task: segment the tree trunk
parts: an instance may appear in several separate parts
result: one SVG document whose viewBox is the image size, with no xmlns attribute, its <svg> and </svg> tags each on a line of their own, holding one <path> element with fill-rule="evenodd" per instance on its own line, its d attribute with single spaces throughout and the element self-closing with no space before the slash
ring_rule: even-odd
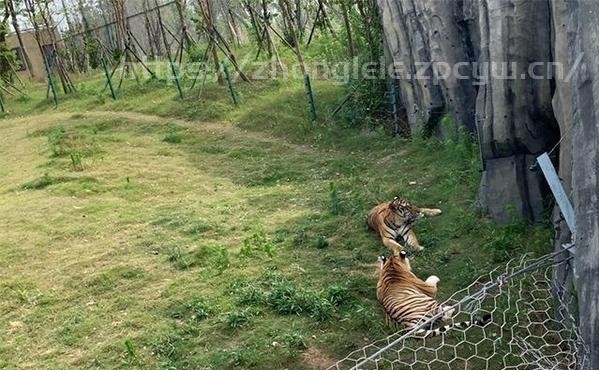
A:
<svg viewBox="0 0 599 370">
<path fill-rule="evenodd" d="M 340 0 L 341 11 L 344 23 L 346 30 L 348 45 L 349 54 L 352 58 L 356 56 L 356 52 L 351 27 L 351 23 L 349 17 L 349 10 L 347 5 L 346 0 Z"/>
<path fill-rule="evenodd" d="M 5 5 L 9 11 L 11 18 L 11 22 L 19 43 L 25 62 L 27 68 L 31 78 L 34 78 L 33 67 L 30 58 L 23 41 L 22 36 L 14 6 L 13 0 L 5 0 Z"/>
</svg>

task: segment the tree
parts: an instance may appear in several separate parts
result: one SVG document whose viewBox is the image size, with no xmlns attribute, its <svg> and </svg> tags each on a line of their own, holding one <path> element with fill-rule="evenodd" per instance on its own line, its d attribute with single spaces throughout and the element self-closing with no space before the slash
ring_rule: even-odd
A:
<svg viewBox="0 0 599 370">
<path fill-rule="evenodd" d="M 14 31 L 17 37 L 26 66 L 29 73 L 32 78 L 34 77 L 32 64 L 30 59 L 29 54 L 23 40 L 18 19 L 18 15 L 17 8 L 13 0 L 4 0 L 5 11 L 10 15 L 11 21 Z"/>
</svg>

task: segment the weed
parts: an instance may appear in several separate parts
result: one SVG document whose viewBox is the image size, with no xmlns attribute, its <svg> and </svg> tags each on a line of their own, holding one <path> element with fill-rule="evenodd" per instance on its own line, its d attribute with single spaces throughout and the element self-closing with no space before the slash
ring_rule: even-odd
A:
<svg viewBox="0 0 599 370">
<path fill-rule="evenodd" d="M 179 133 L 179 129 L 178 127 L 174 125 L 170 125 L 169 128 L 169 133 L 164 137 L 162 141 L 171 144 L 178 144 L 182 143 L 183 139 L 183 136 Z"/>
<path fill-rule="evenodd" d="M 172 303 L 168 310 L 169 317 L 176 319 L 194 322 L 198 322 L 209 317 L 214 311 L 204 298 L 197 296 L 193 296 L 189 299 Z"/>
<path fill-rule="evenodd" d="M 325 299 L 329 301 L 332 305 L 337 306 L 344 304 L 346 304 L 352 300 L 351 292 L 347 284 L 341 285 L 332 285 L 326 288 L 324 294 Z"/>
<path fill-rule="evenodd" d="M 340 215 L 342 212 L 342 203 L 340 197 L 339 191 L 335 183 L 333 182 L 332 181 L 329 185 L 329 205 L 330 213 L 333 215 Z"/>
<path fill-rule="evenodd" d="M 185 270 L 190 268 L 194 266 L 196 262 L 189 253 L 185 251 L 179 246 L 174 246 L 169 249 L 167 259 L 176 269 L 181 270 Z"/>
<path fill-rule="evenodd" d="M 270 258 L 273 258 L 275 254 L 275 247 L 271 240 L 267 237 L 265 233 L 262 229 L 258 229 L 249 236 L 244 239 L 242 248 L 239 252 L 240 256 L 247 257 L 254 257 L 261 253 L 263 253 Z"/>
<path fill-rule="evenodd" d="M 81 154 L 76 152 L 70 154 L 71 162 L 72 166 L 74 171 L 83 171 L 82 158 Z"/>
<path fill-rule="evenodd" d="M 214 226 L 206 222 L 200 221 L 194 223 L 186 229 L 185 228 L 185 233 L 190 236 L 196 237 L 196 238 L 207 232 L 212 230 Z"/>
<path fill-rule="evenodd" d="M 21 94 L 15 99 L 20 103 L 27 103 L 31 101 L 32 100 L 31 96 L 30 96 L 26 94 Z"/>
<path fill-rule="evenodd" d="M 319 321 L 324 321 L 333 316 L 334 307 L 328 299 L 318 292 L 313 291 L 298 287 L 285 278 L 277 275 L 271 275 L 273 278 L 266 278 L 265 282 L 270 287 L 264 295 L 264 302 L 274 311 L 283 315 L 292 315 L 305 314 Z"/>
<path fill-rule="evenodd" d="M 373 308 L 371 305 L 366 305 L 361 304 L 352 306 L 351 311 L 347 311 L 344 316 L 346 321 L 354 323 L 357 329 L 370 331 L 376 333 L 382 332 L 384 321 L 380 318 L 378 310 Z"/>
<path fill-rule="evenodd" d="M 246 308 L 247 309 L 232 311 L 227 313 L 225 317 L 225 321 L 227 325 L 231 328 L 236 329 L 246 326 L 249 322 L 252 316 L 252 312 Z"/>
<path fill-rule="evenodd" d="M 305 336 L 301 333 L 296 331 L 292 331 L 282 336 L 280 340 L 286 348 L 297 351 L 306 349 L 307 347 Z"/>
<path fill-rule="evenodd" d="M 302 304 L 299 299 L 295 287 L 287 281 L 276 283 L 267 298 L 267 304 L 277 312 L 281 314 L 297 314 L 301 313 L 303 309 Z"/>
<path fill-rule="evenodd" d="M 332 318 L 334 311 L 334 307 L 329 300 L 316 294 L 308 294 L 305 298 L 306 309 L 307 307 L 310 317 L 311 317 L 320 322 L 326 321 Z"/>
<path fill-rule="evenodd" d="M 129 360 L 135 360 L 137 357 L 137 353 L 135 349 L 134 345 L 131 339 L 130 340 L 129 338 L 124 340 L 123 344 L 125 348 Z"/>
<path fill-rule="evenodd" d="M 315 237 L 311 245 L 312 245 L 312 247 L 319 249 L 324 249 L 328 247 L 329 247 L 329 241 L 323 236 L 320 235 Z"/>
<path fill-rule="evenodd" d="M 172 362 L 178 361 L 180 354 L 180 349 L 185 341 L 185 338 L 179 334 L 174 332 L 159 337 L 152 342 L 151 346 L 152 350 L 155 354 Z"/>
<path fill-rule="evenodd" d="M 229 267 L 231 263 L 230 260 L 228 250 L 223 247 L 215 247 L 209 260 L 214 268 L 220 273 L 221 273 Z"/>
<path fill-rule="evenodd" d="M 33 180 L 26 183 L 21 186 L 21 189 L 26 190 L 40 190 L 45 188 L 53 184 L 57 183 L 56 179 L 50 177 L 47 173 L 43 175 L 43 176 Z"/>
<path fill-rule="evenodd" d="M 65 154 L 64 141 L 63 143 L 66 133 L 66 132 L 63 126 L 56 126 L 49 131 L 48 136 L 48 142 L 51 154 L 51 157 L 59 157 Z"/>
<path fill-rule="evenodd" d="M 258 360 L 255 356 L 254 352 L 247 349 L 239 349 L 227 352 L 226 352 L 229 359 L 229 364 L 238 367 L 249 368 L 255 366 Z"/>
<path fill-rule="evenodd" d="M 242 287 L 238 287 L 236 290 L 237 297 L 236 301 L 238 305 L 256 306 L 264 304 L 266 300 L 266 293 L 259 287 L 253 284 L 248 284 Z"/>
</svg>

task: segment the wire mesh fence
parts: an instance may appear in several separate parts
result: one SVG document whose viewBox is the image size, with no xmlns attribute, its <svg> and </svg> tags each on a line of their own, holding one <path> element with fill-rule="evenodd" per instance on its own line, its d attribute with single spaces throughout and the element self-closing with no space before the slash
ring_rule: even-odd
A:
<svg viewBox="0 0 599 370">
<path fill-rule="evenodd" d="M 575 298 L 572 292 L 554 280 L 554 267 L 570 264 L 570 258 L 564 253 L 557 253 L 537 259 L 527 257 L 509 262 L 504 268 L 495 270 L 483 276 L 466 288 L 453 294 L 444 304 L 456 310 L 451 319 L 442 325 L 466 321 L 472 321 L 485 315 L 491 315 L 491 321 L 481 327 L 474 325 L 463 329 L 453 328 L 441 336 L 424 338 L 416 336 L 415 332 L 423 328 L 429 328 L 435 322 L 435 318 L 422 323 L 414 328 L 398 332 L 352 353 L 329 368 L 329 370 L 386 370 L 390 369 L 433 370 L 542 369 L 563 370 L 586 369 L 587 348 L 582 341 L 572 310 Z"/>
</svg>

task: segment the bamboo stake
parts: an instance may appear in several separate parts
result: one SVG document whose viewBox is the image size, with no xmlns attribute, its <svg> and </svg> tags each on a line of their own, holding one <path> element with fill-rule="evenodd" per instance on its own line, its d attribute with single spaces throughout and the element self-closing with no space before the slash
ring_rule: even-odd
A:
<svg viewBox="0 0 599 370">
<path fill-rule="evenodd" d="M 296 53 L 304 78 L 304 82 L 309 105 L 311 118 L 313 121 L 317 119 L 317 116 L 314 98 L 310 78 L 308 74 L 306 66 L 302 54 L 300 45 L 294 25 L 291 19 L 290 12 L 290 6 L 288 0 L 283 0 L 283 15 L 287 18 L 290 25 L 290 30 L 295 46 Z"/>
<path fill-rule="evenodd" d="M 227 80 L 230 93 L 230 94 L 235 105 L 235 107 L 239 105 L 237 96 L 233 83 L 226 64 L 223 60 L 222 64 L 222 67 Z"/>
</svg>

